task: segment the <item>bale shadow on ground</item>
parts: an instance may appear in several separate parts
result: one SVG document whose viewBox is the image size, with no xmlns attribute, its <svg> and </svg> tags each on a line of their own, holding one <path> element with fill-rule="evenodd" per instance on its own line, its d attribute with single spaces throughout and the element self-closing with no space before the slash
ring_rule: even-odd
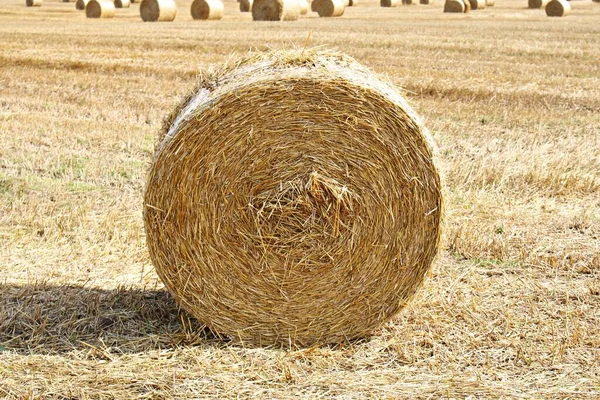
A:
<svg viewBox="0 0 600 400">
<path fill-rule="evenodd" d="M 225 344 L 224 340 L 217 337 L 207 328 L 178 308 L 176 303 L 166 290 L 147 290 L 124 288 L 109 290 L 70 285 L 52 285 L 43 282 L 31 285 L 0 285 L 0 347 L 26 354 L 58 354 L 87 349 L 93 352 L 122 354 L 135 353 L 156 349 L 166 349 L 184 345 Z"/>
</svg>

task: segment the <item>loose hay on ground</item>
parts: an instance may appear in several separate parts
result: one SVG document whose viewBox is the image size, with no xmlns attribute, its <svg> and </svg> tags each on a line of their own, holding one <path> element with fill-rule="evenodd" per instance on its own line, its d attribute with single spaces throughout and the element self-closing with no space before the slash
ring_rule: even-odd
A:
<svg viewBox="0 0 600 400">
<path fill-rule="evenodd" d="M 351 58 L 333 53 L 307 51 L 264 53 L 202 76 L 196 90 L 174 111 L 166 124 L 149 174 L 144 201 L 144 218 L 150 254 L 159 276 L 183 307 L 216 332 L 248 344 L 289 346 L 339 342 L 365 336 L 399 312 L 420 286 L 438 250 L 442 210 L 441 181 L 435 164 L 431 137 L 398 91 Z"/>
</svg>

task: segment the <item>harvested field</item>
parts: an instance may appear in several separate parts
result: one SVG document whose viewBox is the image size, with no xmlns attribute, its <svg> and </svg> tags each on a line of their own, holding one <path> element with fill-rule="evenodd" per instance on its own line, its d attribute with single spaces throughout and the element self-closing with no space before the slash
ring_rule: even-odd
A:
<svg viewBox="0 0 600 400">
<path fill-rule="evenodd" d="M 443 14 L 444 2 L 415 7 L 381 8 L 378 1 L 362 1 L 338 18 L 320 18 L 314 12 L 292 23 L 257 23 L 232 0 L 226 0 L 223 20 L 199 24 L 190 14 L 191 1 L 179 1 L 176 20 L 163 24 L 143 24 L 137 2 L 111 19 L 90 20 L 71 3 L 45 0 L 42 7 L 26 7 L 23 0 L 0 3 L 0 197 L 0 398 L 304 398 L 308 399 L 415 398 L 547 398 L 595 399 L 600 389 L 600 127 L 599 4 L 574 1 L 568 18 L 548 18 L 543 9 L 527 9 L 527 1 L 505 0 L 471 14 Z M 235 345 L 219 340 L 177 307 L 154 273 L 145 244 L 141 197 L 162 120 L 194 86 L 198 70 L 252 50 L 300 48 L 306 45 L 339 49 L 400 85 L 436 140 L 445 177 L 446 217 L 442 253 L 420 291 L 407 308 L 370 339 L 337 346 L 286 351 Z M 478 32 L 468 41 L 459 39 L 464 32 Z"/>
</svg>

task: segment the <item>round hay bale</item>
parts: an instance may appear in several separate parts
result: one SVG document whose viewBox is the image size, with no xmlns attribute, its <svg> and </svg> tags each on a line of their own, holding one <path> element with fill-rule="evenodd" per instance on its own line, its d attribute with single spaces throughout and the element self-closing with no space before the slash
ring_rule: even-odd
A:
<svg viewBox="0 0 600 400">
<path fill-rule="evenodd" d="M 300 13 L 298 0 L 254 0 L 252 6 L 252 16 L 254 21 L 297 21 L 299 17 Z"/>
<path fill-rule="evenodd" d="M 194 92 L 174 110 L 163 129 L 163 135 L 151 165 L 144 197 L 144 222 L 151 259 L 160 277 L 181 306 L 214 331 L 247 344 L 295 346 L 335 343 L 366 336 L 400 311 L 421 285 L 438 251 L 442 213 L 441 181 L 434 159 L 434 143 L 418 117 L 394 87 L 348 56 L 307 49 L 287 52 L 264 53 L 204 75 Z"/>
<path fill-rule="evenodd" d="M 42 5 L 42 0 L 26 0 L 26 6 L 29 7 L 41 7 Z"/>
<path fill-rule="evenodd" d="M 444 5 L 444 13 L 465 13 L 465 4 L 466 3 L 461 0 L 446 0 L 446 1 Z"/>
<path fill-rule="evenodd" d="M 349 5 L 347 6 L 351 7 L 354 7 L 358 5 L 358 0 L 349 0 Z"/>
<path fill-rule="evenodd" d="M 313 0 L 311 6 L 312 11 L 317 12 L 320 17 L 338 17 L 343 15 L 345 8 L 343 0 Z"/>
<path fill-rule="evenodd" d="M 552 17 L 563 17 L 569 15 L 571 8 L 570 4 L 565 0 L 550 0 L 546 6 L 545 9 L 547 16 Z"/>
<path fill-rule="evenodd" d="M 495 4 L 495 0 L 486 0 L 486 7 L 493 7 Z"/>
<path fill-rule="evenodd" d="M 545 8 L 548 2 L 548 0 L 528 0 L 528 7 L 532 9 L 536 9 Z"/>
<path fill-rule="evenodd" d="M 115 6 L 113 2 L 109 0 L 89 0 L 85 7 L 86 18 L 113 18 L 115 15 Z"/>
<path fill-rule="evenodd" d="M 221 0 L 194 0 L 191 5 L 191 15 L 194 20 L 218 20 L 222 19 L 224 11 L 224 5 Z"/>
<path fill-rule="evenodd" d="M 349 6 L 349 0 L 343 0 L 344 6 L 347 7 Z"/>
<path fill-rule="evenodd" d="M 309 9 L 309 5 L 307 0 L 299 0 L 298 2 L 300 15 L 305 15 L 307 14 Z"/>
<path fill-rule="evenodd" d="M 398 0 L 380 0 L 380 6 L 383 7 L 397 7 L 398 5 Z"/>
<path fill-rule="evenodd" d="M 239 3 L 239 8 L 241 12 L 251 12 L 253 4 L 253 0 L 240 0 Z"/>
<path fill-rule="evenodd" d="M 430 5 L 434 3 L 434 0 L 420 0 L 420 4 L 425 5 Z"/>
<path fill-rule="evenodd" d="M 177 11 L 177 7 L 174 0 L 142 0 L 140 7 L 140 16 L 144 22 L 149 22 L 172 21 L 175 19 Z"/>
<path fill-rule="evenodd" d="M 480 10 L 485 8 L 486 4 L 486 0 L 468 0 L 464 2 L 466 3 L 468 1 L 470 5 L 470 9 L 473 10 Z"/>
<path fill-rule="evenodd" d="M 402 5 L 411 5 L 413 4 L 413 0 L 402 0 Z"/>
<path fill-rule="evenodd" d="M 115 9 L 116 8 L 130 8 L 130 4 L 131 4 L 130 0 L 114 0 Z"/>
<path fill-rule="evenodd" d="M 85 10 L 86 6 L 89 1 L 90 0 L 77 0 L 75 4 L 77 10 Z"/>
</svg>

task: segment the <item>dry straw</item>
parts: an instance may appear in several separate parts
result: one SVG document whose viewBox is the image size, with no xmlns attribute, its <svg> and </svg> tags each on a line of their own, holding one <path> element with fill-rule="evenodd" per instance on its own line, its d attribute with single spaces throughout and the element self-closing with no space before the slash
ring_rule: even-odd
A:
<svg viewBox="0 0 600 400">
<path fill-rule="evenodd" d="M 129 8 L 131 3 L 130 0 L 114 0 L 115 9 L 116 8 Z"/>
<path fill-rule="evenodd" d="M 532 9 L 536 9 L 545 8 L 548 2 L 548 0 L 528 0 L 528 7 Z"/>
<path fill-rule="evenodd" d="M 486 5 L 486 0 L 465 0 L 465 4 L 468 1 L 470 5 L 470 9 L 473 10 L 478 10 L 485 9 Z"/>
<path fill-rule="evenodd" d="M 397 7 L 399 2 L 399 0 L 380 0 L 380 6 L 383 7 Z"/>
<path fill-rule="evenodd" d="M 191 5 L 191 15 L 194 20 L 218 20 L 222 19 L 224 11 L 224 5 L 221 0 L 194 0 Z"/>
<path fill-rule="evenodd" d="M 77 10 L 85 10 L 85 8 L 89 0 L 77 0 L 75 4 Z"/>
<path fill-rule="evenodd" d="M 252 16 L 254 21 L 297 21 L 299 17 L 300 13 L 298 0 L 254 0 L 252 7 Z"/>
<path fill-rule="evenodd" d="M 176 18 L 177 7 L 174 0 L 142 0 L 140 7 L 140 15 L 143 21 L 147 22 L 168 21 L 172 21 Z"/>
<path fill-rule="evenodd" d="M 251 12 L 253 3 L 253 0 L 240 0 L 239 2 L 239 6 L 240 12 Z"/>
<path fill-rule="evenodd" d="M 309 9 L 309 5 L 307 0 L 298 0 L 299 9 L 300 15 L 305 15 L 307 14 Z"/>
<path fill-rule="evenodd" d="M 434 160 L 434 146 L 430 136 L 410 106 L 394 87 L 349 57 L 329 52 L 307 50 L 260 54 L 202 76 L 196 90 L 175 109 L 166 123 L 150 170 L 144 198 L 144 219 L 150 255 L 159 275 L 181 306 L 214 331 L 247 344 L 297 346 L 339 342 L 368 335 L 401 310 L 421 285 L 438 251 L 442 210 L 441 182 Z"/>
<path fill-rule="evenodd" d="M 550 0 L 546 6 L 545 9 L 547 16 L 554 17 L 563 17 L 569 15 L 571 8 L 570 4 L 565 0 Z"/>
<path fill-rule="evenodd" d="M 343 0 L 313 0 L 311 6 L 312 11 L 317 12 L 320 17 L 338 17 L 343 15 L 345 8 Z"/>
<path fill-rule="evenodd" d="M 109 0 L 91 0 L 86 4 L 85 8 L 86 18 L 113 18 L 115 15 L 115 6 L 113 2 Z"/>
<path fill-rule="evenodd" d="M 42 4 L 42 0 L 26 0 L 26 6 L 29 7 L 40 7 Z"/>
</svg>

